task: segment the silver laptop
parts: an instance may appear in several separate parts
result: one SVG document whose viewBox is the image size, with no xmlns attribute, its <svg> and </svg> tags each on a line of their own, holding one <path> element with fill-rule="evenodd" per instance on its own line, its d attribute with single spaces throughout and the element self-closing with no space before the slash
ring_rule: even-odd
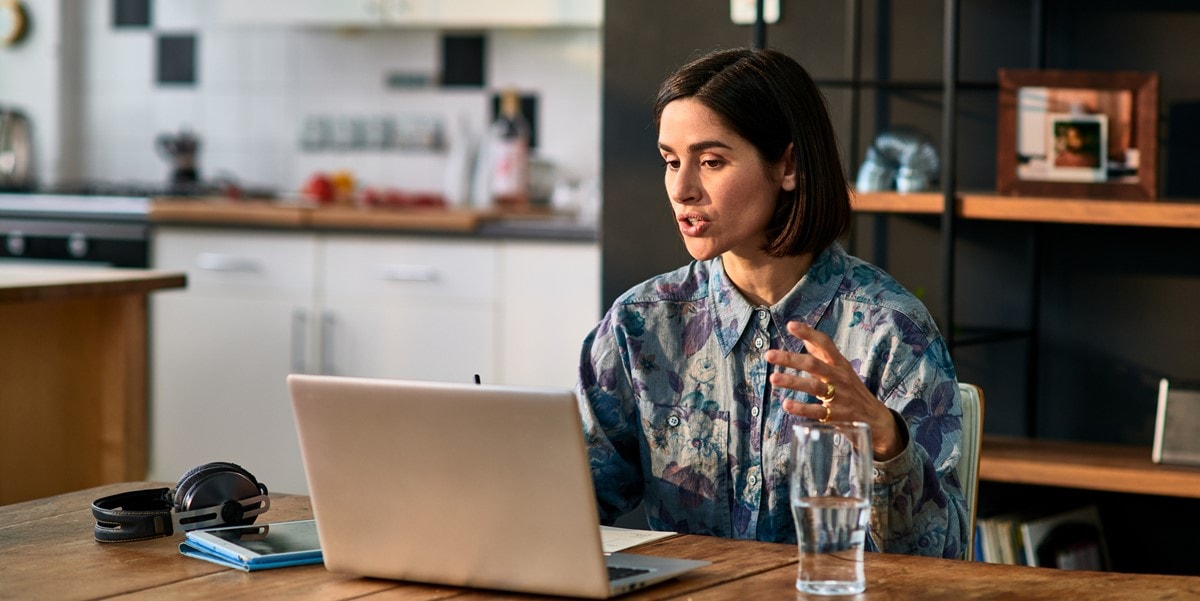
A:
<svg viewBox="0 0 1200 601">
<path fill-rule="evenodd" d="M 302 455 L 325 564 L 329 570 L 373 577 L 530 593 L 606 598 L 671 578 L 709 563 L 603 551 L 591 476 L 576 399 L 570 390 L 293 375 L 288 378 Z"/>
</svg>

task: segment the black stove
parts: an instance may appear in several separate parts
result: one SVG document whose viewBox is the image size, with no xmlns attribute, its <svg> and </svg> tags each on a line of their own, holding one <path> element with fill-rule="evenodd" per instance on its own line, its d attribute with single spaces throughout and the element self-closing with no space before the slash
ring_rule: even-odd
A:
<svg viewBox="0 0 1200 601">
<path fill-rule="evenodd" d="M 218 196 L 236 198 L 269 198 L 275 195 L 273 190 L 244 188 L 231 181 L 218 180 L 209 182 L 188 181 L 164 184 L 124 181 L 98 181 L 68 182 L 24 192 L 0 192 L 0 263 L 19 261 L 24 262 L 89 264 L 119 267 L 149 267 L 149 230 L 148 217 L 152 199 L 190 198 Z"/>
<path fill-rule="evenodd" d="M 86 265 L 145 268 L 149 266 L 149 235 L 147 222 L 151 197 L 141 190 L 94 187 L 85 191 L 79 188 L 20 193 L 0 193 L 0 264 L 18 262 L 25 263 Z"/>
</svg>

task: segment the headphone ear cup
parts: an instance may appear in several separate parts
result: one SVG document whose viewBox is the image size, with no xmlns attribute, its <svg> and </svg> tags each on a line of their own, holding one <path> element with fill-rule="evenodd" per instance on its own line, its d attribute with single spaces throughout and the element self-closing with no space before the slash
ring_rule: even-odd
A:
<svg viewBox="0 0 1200 601">
<path fill-rule="evenodd" d="M 236 464 L 225 462 L 214 462 L 199 466 L 188 471 L 180 479 L 174 492 L 173 503 L 175 511 L 184 512 L 207 508 L 212 508 L 215 513 L 221 516 L 222 508 L 234 502 L 266 494 L 266 488 L 249 472 Z M 256 518 L 252 516 L 244 519 L 223 518 L 222 523 L 228 525 L 252 524 Z"/>
<path fill-rule="evenodd" d="M 193 468 L 184 473 L 179 479 L 175 488 L 174 503 L 177 509 L 189 491 L 194 485 L 215 473 L 223 471 L 230 471 L 239 473 L 251 481 L 257 483 L 253 475 L 239 465 L 228 462 L 211 462 Z"/>
</svg>

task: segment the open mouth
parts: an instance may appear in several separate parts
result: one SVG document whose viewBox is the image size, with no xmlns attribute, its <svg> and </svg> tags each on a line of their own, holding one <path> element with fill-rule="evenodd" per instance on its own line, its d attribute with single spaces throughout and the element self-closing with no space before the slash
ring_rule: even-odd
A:
<svg viewBox="0 0 1200 601">
<path fill-rule="evenodd" d="M 694 214 L 679 215 L 677 219 L 681 231 L 684 235 L 693 236 L 701 235 L 712 223 L 702 216 Z"/>
</svg>

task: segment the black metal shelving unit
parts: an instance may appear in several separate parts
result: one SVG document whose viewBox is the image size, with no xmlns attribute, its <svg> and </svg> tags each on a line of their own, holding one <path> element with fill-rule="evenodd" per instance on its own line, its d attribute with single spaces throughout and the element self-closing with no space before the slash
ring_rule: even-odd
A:
<svg viewBox="0 0 1200 601">
<path fill-rule="evenodd" d="M 874 78 L 864 79 L 861 72 L 862 20 L 862 0 L 849 0 L 848 54 L 851 74 L 846 79 L 818 79 L 819 86 L 850 89 L 851 120 L 848 146 L 852 160 L 859 156 L 861 97 L 863 90 L 882 92 L 875 102 L 875 124 L 881 130 L 889 122 L 887 92 L 941 92 L 941 185 L 942 209 L 939 218 L 939 250 L 942 312 L 937 316 L 949 349 L 1020 339 L 1026 339 L 1025 434 L 1033 438 L 1037 434 L 1038 348 L 1039 311 L 1041 288 L 1040 226 L 1032 223 L 1027 246 L 1030 269 L 1029 319 L 1026 328 L 966 327 L 956 323 L 956 282 L 958 227 L 957 201 L 958 189 L 958 128 L 960 91 L 993 91 L 999 88 L 995 81 L 960 80 L 960 0 L 943 0 L 943 50 L 941 81 L 895 80 L 889 78 L 890 24 L 890 2 L 880 1 L 876 8 L 876 73 Z M 1032 0 L 1030 23 L 1032 68 L 1045 66 L 1045 8 L 1042 0 Z M 887 269 L 887 214 L 875 216 L 873 262 Z"/>
</svg>

